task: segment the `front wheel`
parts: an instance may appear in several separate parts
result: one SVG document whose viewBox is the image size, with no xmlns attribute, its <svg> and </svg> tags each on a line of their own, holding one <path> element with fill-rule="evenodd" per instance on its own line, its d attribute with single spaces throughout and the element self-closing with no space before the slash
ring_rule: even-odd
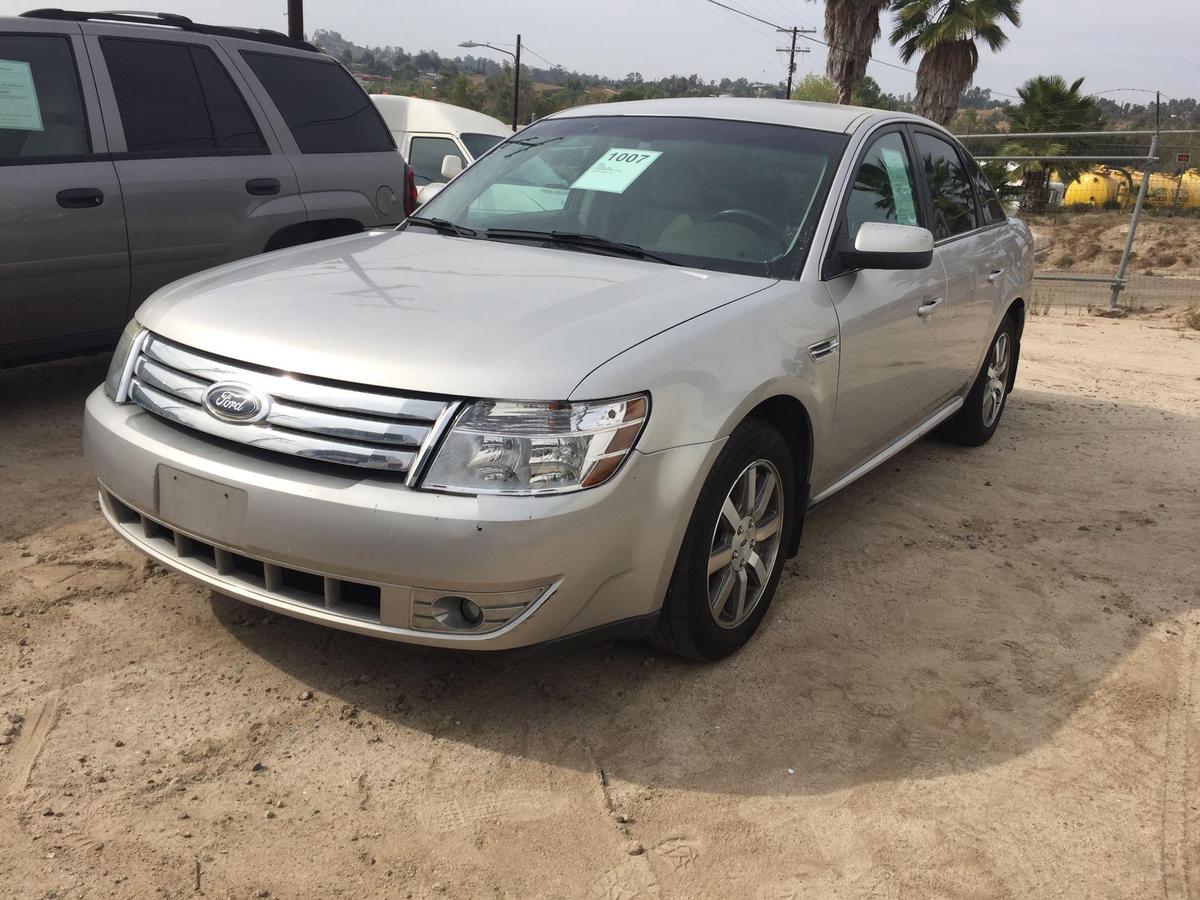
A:
<svg viewBox="0 0 1200 900">
<path fill-rule="evenodd" d="M 793 461 L 789 447 L 778 431 L 765 422 L 752 419 L 737 427 L 724 447 L 702 489 L 689 524 L 654 637 L 657 644 L 677 654 L 700 660 L 715 660 L 735 652 L 752 636 L 768 610 L 782 571 L 790 528 L 802 513 L 791 508 L 795 502 Z"/>
<path fill-rule="evenodd" d="M 946 423 L 939 432 L 940 436 L 953 442 L 969 446 L 978 446 L 987 442 L 997 429 L 1006 404 L 1016 352 L 1016 330 L 1011 316 L 1006 316 L 994 337 L 982 367 L 960 411 Z"/>
</svg>

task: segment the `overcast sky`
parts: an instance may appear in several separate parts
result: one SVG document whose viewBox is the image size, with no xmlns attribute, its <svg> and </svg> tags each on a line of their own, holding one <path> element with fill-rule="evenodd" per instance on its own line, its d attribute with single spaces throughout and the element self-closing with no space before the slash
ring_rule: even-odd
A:
<svg viewBox="0 0 1200 900">
<path fill-rule="evenodd" d="M 773 82 L 786 78 L 783 36 L 701 0 L 612 0 L 556 3 L 545 0 L 445 0 L 438 2 L 388 2 L 384 0 L 305 0 L 306 30 L 329 28 L 362 45 L 399 45 L 410 51 L 430 48 L 447 57 L 467 53 L 456 46 L 465 39 L 511 45 L 518 30 L 529 49 L 569 69 L 615 76 L 638 70 L 647 78 L 696 73 L 710 80 L 724 75 Z M 1146 102 L 1147 94 L 1111 91 L 1118 88 L 1158 89 L 1173 97 L 1200 96 L 1200 54 L 1194 37 L 1200 3 L 1190 0 L 1024 0 L 1024 26 L 1012 33 L 1010 45 L 997 56 L 984 49 L 975 83 L 1008 94 L 1033 74 L 1060 74 L 1069 78 L 1086 76 L 1085 87 L 1121 102 Z M 178 12 L 204 22 L 286 29 L 285 0 L 156 0 L 151 6 Z M 821 26 L 824 4 L 804 0 L 725 0 L 772 22 L 787 26 Z M 872 62 L 868 71 L 891 93 L 912 92 L 913 75 Z M 799 57 L 798 73 L 824 70 L 824 48 L 810 43 L 812 52 Z M 102 9 L 129 5 L 108 0 L 60 0 L 67 8 Z M 33 0 L 0 0 L 0 14 L 14 14 L 37 5 Z M 884 39 L 874 49 L 879 60 L 897 62 L 896 53 Z"/>
</svg>

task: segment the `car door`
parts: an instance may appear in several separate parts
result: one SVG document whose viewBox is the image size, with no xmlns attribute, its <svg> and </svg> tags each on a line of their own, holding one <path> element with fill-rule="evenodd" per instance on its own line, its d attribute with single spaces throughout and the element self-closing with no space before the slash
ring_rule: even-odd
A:
<svg viewBox="0 0 1200 900">
<path fill-rule="evenodd" d="M 431 134 L 414 134 L 409 141 L 407 158 L 417 183 L 418 189 L 433 183 L 447 184 L 448 180 L 442 173 L 442 165 L 446 156 L 453 156 L 458 158 L 464 169 L 468 163 L 468 158 L 464 149 L 448 136 Z"/>
<path fill-rule="evenodd" d="M 993 311 L 998 303 L 999 280 L 1003 272 L 1003 229 L 990 220 L 994 212 L 981 209 L 976 196 L 975 182 L 958 147 L 944 136 L 929 129 L 913 128 L 913 134 L 921 165 L 924 199 L 929 208 L 936 247 L 947 272 L 947 292 L 944 312 L 943 362 L 954 389 L 962 392 L 973 382 L 983 354 L 992 336 Z M 1006 221 L 1000 208 L 1000 222 Z"/>
<path fill-rule="evenodd" d="M 941 367 L 941 347 L 945 321 L 940 308 L 945 295 L 946 277 L 937 251 L 930 266 L 920 270 L 860 270 L 843 267 L 839 251 L 851 248 L 859 227 L 867 221 L 924 226 L 926 213 L 918 199 L 919 182 L 907 133 L 901 125 L 874 134 L 858 158 L 854 174 L 842 204 L 823 275 L 839 321 L 839 376 L 834 428 L 834 457 L 842 475 L 875 455 L 930 416 L 948 392 Z"/>
<path fill-rule="evenodd" d="M 84 24 L 107 128 L 125 201 L 132 267 L 132 292 L 135 305 L 163 284 L 197 271 L 261 252 L 273 234 L 283 227 L 307 221 L 294 172 L 269 131 L 260 127 L 243 90 L 222 60 L 223 50 L 203 36 L 171 32 L 169 39 L 132 38 L 112 25 Z"/>
<path fill-rule="evenodd" d="M 325 55 L 279 47 L 263 48 L 242 47 L 235 54 L 245 75 L 259 84 L 269 105 L 268 114 L 293 163 L 310 219 L 352 215 L 364 227 L 396 223 L 403 219 L 406 164 L 376 106 L 345 68 Z"/>
<path fill-rule="evenodd" d="M 101 125 L 99 108 L 78 26 L 72 23 L 10 20 L 0 33 L 0 228 L 0 359 L 9 360 L 114 342 L 126 319 L 130 285 L 129 258 L 121 191 Z"/>
</svg>

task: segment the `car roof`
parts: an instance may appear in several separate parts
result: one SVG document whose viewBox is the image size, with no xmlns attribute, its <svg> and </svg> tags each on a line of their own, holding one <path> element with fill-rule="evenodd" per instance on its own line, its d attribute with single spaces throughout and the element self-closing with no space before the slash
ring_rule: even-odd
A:
<svg viewBox="0 0 1200 900">
<path fill-rule="evenodd" d="M 906 120 L 929 124 L 927 120 L 915 115 L 846 105 L 764 98 L 698 97 L 614 102 L 576 107 L 554 114 L 551 118 L 564 118 L 594 116 L 661 116 L 707 118 L 775 124 L 841 133 L 852 133 L 866 123 L 886 119 Z"/>
<path fill-rule="evenodd" d="M 395 95 L 371 94 L 372 99 L 390 130 L 408 132 L 457 133 L 467 132 L 488 134 L 505 137 L 512 133 L 510 126 L 495 118 L 479 112 L 443 102 L 428 99 Z"/>
</svg>

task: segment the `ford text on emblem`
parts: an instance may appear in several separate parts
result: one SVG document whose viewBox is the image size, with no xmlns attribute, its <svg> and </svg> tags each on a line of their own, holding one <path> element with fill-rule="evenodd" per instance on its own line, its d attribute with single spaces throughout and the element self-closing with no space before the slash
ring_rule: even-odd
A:
<svg viewBox="0 0 1200 900">
<path fill-rule="evenodd" d="M 215 383 L 208 388 L 203 397 L 203 405 L 208 413 L 218 419 L 232 423 L 247 424 L 260 421 L 267 415 L 269 402 L 267 398 L 246 385 L 227 382 Z"/>
</svg>

